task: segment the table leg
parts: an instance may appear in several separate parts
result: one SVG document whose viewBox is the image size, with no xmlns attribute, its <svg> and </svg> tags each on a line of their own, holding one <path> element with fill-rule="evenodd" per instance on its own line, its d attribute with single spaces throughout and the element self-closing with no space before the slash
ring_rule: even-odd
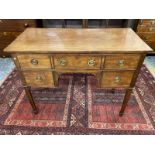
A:
<svg viewBox="0 0 155 155">
<path fill-rule="evenodd" d="M 111 89 L 111 93 L 114 94 L 115 93 L 115 89 Z"/>
<path fill-rule="evenodd" d="M 38 114 L 38 108 L 37 108 L 33 99 L 33 97 L 31 93 L 30 87 L 24 87 L 26 94 L 32 107 L 34 114 Z"/>
<path fill-rule="evenodd" d="M 126 107 L 131 95 L 132 91 L 132 89 L 126 89 L 126 91 L 123 102 L 121 109 L 119 113 L 119 116 L 122 116 L 124 113 Z"/>
</svg>

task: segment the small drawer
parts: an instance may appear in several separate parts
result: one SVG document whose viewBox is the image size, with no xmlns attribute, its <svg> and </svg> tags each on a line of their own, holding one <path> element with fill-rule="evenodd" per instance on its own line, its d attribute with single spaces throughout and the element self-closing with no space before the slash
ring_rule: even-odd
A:
<svg viewBox="0 0 155 155">
<path fill-rule="evenodd" d="M 48 55 L 36 54 L 29 54 L 31 55 L 25 54 L 19 54 L 21 55 L 17 55 L 18 60 L 20 65 L 22 69 L 38 68 L 42 69 L 43 68 L 49 68 L 50 70 L 51 66 L 50 59 Z"/>
<path fill-rule="evenodd" d="M 25 78 L 27 85 L 34 87 L 50 87 L 54 86 L 53 75 L 52 75 L 53 73 L 49 71 L 24 71 L 23 74 Z"/>
<path fill-rule="evenodd" d="M 153 33 L 138 33 L 138 34 L 143 40 L 148 41 L 155 41 L 155 34 Z"/>
<path fill-rule="evenodd" d="M 120 55 L 112 55 L 106 56 L 105 60 L 105 64 L 104 68 L 107 69 L 136 69 L 137 66 L 140 58 L 140 55 L 136 54 L 127 54 L 123 55 L 119 54 Z"/>
<path fill-rule="evenodd" d="M 87 69 L 100 69 L 101 63 L 101 57 L 99 56 L 71 56 L 73 55 L 68 56 L 60 55 L 56 55 L 58 56 L 54 56 L 54 65 L 56 69 L 76 69 L 80 68 Z"/>
<path fill-rule="evenodd" d="M 36 20 L 32 20 L 31 18 L 30 20 L 24 19 L 20 19 L 22 20 L 18 19 L 19 20 L 14 19 L 0 19 L 0 31 L 23 31 L 25 28 L 30 27 L 36 27 L 37 23 L 36 25 Z"/>
<path fill-rule="evenodd" d="M 149 33 L 154 32 L 155 32 L 155 26 L 151 26 L 139 25 L 137 28 L 137 32 L 143 32 L 141 33 L 146 32 L 151 32 Z"/>
<path fill-rule="evenodd" d="M 141 25 L 155 25 L 155 19 L 141 19 L 139 23 Z"/>
<path fill-rule="evenodd" d="M 103 75 L 101 82 L 101 86 L 104 87 L 129 87 L 133 76 L 133 74 L 135 72 L 131 71 L 115 71 L 113 72 L 104 72 Z"/>
</svg>

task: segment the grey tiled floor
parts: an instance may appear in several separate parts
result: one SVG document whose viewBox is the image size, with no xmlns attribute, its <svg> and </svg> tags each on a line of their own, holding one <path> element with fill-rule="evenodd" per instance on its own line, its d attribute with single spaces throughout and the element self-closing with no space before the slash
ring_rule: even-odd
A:
<svg viewBox="0 0 155 155">
<path fill-rule="evenodd" d="M 0 58 L 0 86 L 9 74 L 14 68 L 15 67 L 13 62 L 11 58 Z"/>
</svg>

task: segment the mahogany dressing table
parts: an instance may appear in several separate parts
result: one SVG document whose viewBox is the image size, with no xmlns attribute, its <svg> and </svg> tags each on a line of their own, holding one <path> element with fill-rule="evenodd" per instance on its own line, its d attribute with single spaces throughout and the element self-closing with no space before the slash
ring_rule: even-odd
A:
<svg viewBox="0 0 155 155">
<path fill-rule="evenodd" d="M 24 32 L 17 37 L 4 51 L 11 54 L 15 63 L 16 67 L 19 72 L 23 85 L 32 107 L 35 114 L 38 114 L 38 109 L 33 99 L 31 92 L 31 87 L 45 88 L 48 87 L 58 87 L 58 79 L 60 74 L 65 73 L 87 73 L 95 75 L 97 80 L 97 86 L 101 88 L 124 88 L 126 91 L 122 105 L 119 115 L 122 116 L 126 107 L 137 78 L 139 71 L 141 67 L 146 54 L 153 51 L 145 42 L 141 40 L 133 30 L 129 28 L 117 28 L 95 29 L 73 29 L 51 28 L 27 28 Z"/>
</svg>

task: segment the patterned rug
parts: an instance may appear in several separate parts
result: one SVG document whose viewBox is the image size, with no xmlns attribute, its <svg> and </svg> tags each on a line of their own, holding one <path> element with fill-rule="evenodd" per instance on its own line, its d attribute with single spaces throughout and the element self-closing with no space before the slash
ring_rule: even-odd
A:
<svg viewBox="0 0 155 155">
<path fill-rule="evenodd" d="M 39 114 L 34 116 L 28 100 L 22 87 L 21 82 L 17 73 L 15 70 L 11 73 L 0 87 L 0 134 L 58 134 L 62 135 L 67 134 L 155 134 L 155 80 L 145 65 L 143 65 L 128 105 L 126 109 L 125 114 L 121 117 L 118 115 L 124 95 L 124 90 L 118 88 L 114 93 L 109 89 L 100 89 L 96 87 L 96 80 L 94 76 L 86 75 L 61 75 L 59 82 L 59 88 L 49 89 L 33 89 L 32 92 L 35 101 L 39 109 Z"/>
</svg>

